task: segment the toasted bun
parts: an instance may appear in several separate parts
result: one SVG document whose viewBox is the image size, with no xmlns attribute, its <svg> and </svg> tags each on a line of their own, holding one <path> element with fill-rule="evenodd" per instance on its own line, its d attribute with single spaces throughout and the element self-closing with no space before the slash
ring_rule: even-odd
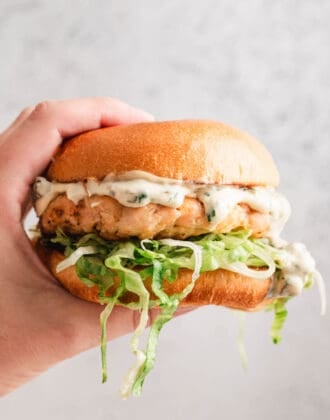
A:
<svg viewBox="0 0 330 420">
<path fill-rule="evenodd" d="M 148 172 L 160 177 L 206 183 L 273 186 L 277 186 L 279 179 L 278 173 L 272 158 L 264 146 L 252 137 L 236 129 L 221 123 L 197 120 L 184 120 L 147 123 L 104 128 L 84 133 L 67 141 L 59 150 L 49 167 L 47 173 L 48 179 L 60 182 L 68 182 L 79 181 L 89 177 L 101 179 L 109 174 L 118 175 L 128 171 L 137 170 Z"/>
<path fill-rule="evenodd" d="M 259 310 L 271 301 L 267 297 L 272 282 L 270 278 L 262 281 L 258 280 L 225 270 L 219 269 L 214 271 L 204 272 L 197 281 L 193 290 L 180 304 L 182 306 L 198 306 L 211 304 L 224 306 L 247 311 Z M 98 295 L 98 287 L 88 287 L 83 284 L 76 274 L 75 268 L 72 266 L 58 273 L 56 271 L 56 266 L 65 258 L 63 254 L 55 250 L 44 247 L 41 243 L 36 242 L 35 247 L 41 259 L 50 271 L 67 290 L 72 294 L 84 300 L 92 302 L 99 302 Z M 175 282 L 170 283 L 166 281 L 163 282 L 165 292 L 169 295 L 180 292 L 188 285 L 191 280 L 192 271 L 187 269 L 181 269 Z M 126 293 L 121 300 L 125 303 L 133 302 L 137 300 L 137 296 L 130 293 Z M 144 283 L 151 294 L 151 298 L 155 298 L 151 291 L 150 281 Z M 116 284 L 109 291 L 109 295 L 115 291 Z"/>
<path fill-rule="evenodd" d="M 65 142 L 58 151 L 48 169 L 46 174 L 49 179 L 60 182 L 70 182 L 81 181 L 89 177 L 101 179 L 110 174 L 117 175 L 136 170 L 148 172 L 160 177 L 203 183 L 222 184 L 278 186 L 278 173 L 270 154 L 257 140 L 238 130 L 223 124 L 209 121 L 188 120 L 146 123 L 105 128 L 84 133 Z M 245 310 L 253 310 L 258 309 L 268 302 L 267 296 L 271 283 L 271 279 L 261 281 L 224 270 L 219 269 L 214 271 L 203 273 L 197 281 L 193 290 L 180 305 L 189 306 L 215 304 Z M 40 257 L 59 282 L 74 295 L 82 299 L 98 303 L 98 287 L 86 287 L 77 276 L 73 266 L 57 274 L 56 266 L 65 257 L 60 252 L 46 248 L 40 242 L 36 247 Z M 170 283 L 164 281 L 165 292 L 169 295 L 180 292 L 190 283 L 192 272 L 186 269 L 181 269 L 176 281 Z M 124 303 L 137 301 L 137 295 L 127 293 L 121 298 Z M 146 280 L 146 286 L 154 299 L 150 285 L 150 281 Z M 114 292 L 116 285 L 109 290 L 110 294 Z"/>
</svg>

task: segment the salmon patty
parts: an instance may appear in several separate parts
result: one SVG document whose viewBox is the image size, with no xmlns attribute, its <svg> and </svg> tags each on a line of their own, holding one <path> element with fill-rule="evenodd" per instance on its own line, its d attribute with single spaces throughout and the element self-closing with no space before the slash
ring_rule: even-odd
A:
<svg viewBox="0 0 330 420">
<path fill-rule="evenodd" d="M 124 239 L 130 237 L 137 237 L 141 239 L 152 238 L 163 238 L 168 237 L 182 239 L 211 232 L 220 233 L 225 233 L 238 228 L 244 228 L 252 230 L 255 237 L 262 237 L 270 230 L 270 215 L 251 210 L 246 204 L 238 204 L 226 218 L 216 225 L 208 222 L 203 204 L 196 198 L 186 197 L 182 205 L 178 209 L 157 204 L 149 204 L 142 207 L 134 208 L 124 206 L 114 199 L 107 196 L 95 196 L 87 197 L 75 204 L 64 194 L 62 194 L 53 199 L 41 216 L 39 225 L 43 234 L 54 234 L 59 227 L 65 234 L 82 235 L 88 233 L 95 233 L 106 239 L 113 240 Z"/>
</svg>

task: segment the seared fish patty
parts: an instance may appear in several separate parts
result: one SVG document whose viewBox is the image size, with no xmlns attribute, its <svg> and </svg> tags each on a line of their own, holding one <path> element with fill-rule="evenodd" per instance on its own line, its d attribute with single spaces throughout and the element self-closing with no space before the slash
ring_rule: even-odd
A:
<svg viewBox="0 0 330 420">
<path fill-rule="evenodd" d="M 106 196 L 93 196 L 85 198 L 76 205 L 63 194 L 57 196 L 48 206 L 41 216 L 39 226 L 44 234 L 54 234 L 58 227 L 68 234 L 81 235 L 88 233 L 96 233 L 105 239 L 114 240 L 135 237 L 142 239 L 149 238 L 163 238 L 168 237 L 182 239 L 211 232 L 225 233 L 237 228 L 246 228 L 252 230 L 255 237 L 263 237 L 270 229 L 270 215 L 251 210 L 246 204 L 238 204 L 227 217 L 218 224 L 208 222 L 203 204 L 196 198 L 186 197 L 182 205 L 178 209 L 157 204 L 149 204 L 145 206 L 136 208 L 123 206 L 113 198 Z"/>
</svg>

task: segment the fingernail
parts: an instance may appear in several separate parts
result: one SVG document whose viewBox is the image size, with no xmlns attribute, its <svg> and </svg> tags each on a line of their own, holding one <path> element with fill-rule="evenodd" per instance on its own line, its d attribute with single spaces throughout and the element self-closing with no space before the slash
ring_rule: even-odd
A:
<svg viewBox="0 0 330 420">
<path fill-rule="evenodd" d="M 144 116 L 146 120 L 151 121 L 155 121 L 155 117 L 150 113 L 141 109 L 138 109 L 139 112 Z"/>
</svg>

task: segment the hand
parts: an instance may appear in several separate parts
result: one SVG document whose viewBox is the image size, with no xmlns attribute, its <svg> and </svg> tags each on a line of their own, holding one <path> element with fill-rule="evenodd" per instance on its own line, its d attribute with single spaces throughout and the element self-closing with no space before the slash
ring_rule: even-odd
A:
<svg viewBox="0 0 330 420">
<path fill-rule="evenodd" d="M 102 309 L 101 305 L 85 302 L 72 296 L 60 286 L 38 259 L 22 227 L 24 216 L 30 208 L 30 187 L 36 177 L 44 170 L 63 138 L 75 135 L 81 132 L 105 126 L 153 120 L 150 115 L 116 100 L 108 98 L 97 98 L 65 101 L 43 102 L 35 107 L 24 110 L 7 130 L 0 135 L 0 291 L 0 395 L 4 395 L 43 372 L 56 363 L 99 344 L 100 337 L 99 316 Z M 107 335 L 110 340 L 134 330 L 139 319 L 137 312 L 118 307 L 112 312 Z M 150 319 L 155 316 L 154 311 L 150 311 Z"/>
</svg>

